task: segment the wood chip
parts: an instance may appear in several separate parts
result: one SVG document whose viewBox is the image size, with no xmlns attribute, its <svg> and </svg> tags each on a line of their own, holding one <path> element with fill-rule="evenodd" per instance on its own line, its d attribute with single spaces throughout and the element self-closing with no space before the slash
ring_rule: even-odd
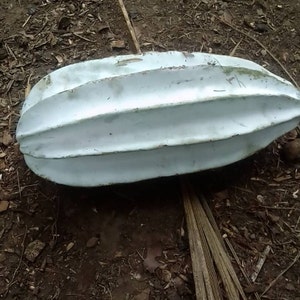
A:
<svg viewBox="0 0 300 300">
<path fill-rule="evenodd" d="M 125 41 L 123 40 L 115 40 L 111 41 L 110 45 L 111 49 L 122 49 L 126 48 Z"/>
<path fill-rule="evenodd" d="M 69 251 L 74 247 L 75 243 L 74 242 L 70 242 L 66 247 L 66 251 L 68 252 Z"/>
<path fill-rule="evenodd" d="M 290 175 L 285 175 L 283 176 L 282 176 L 272 179 L 276 182 L 282 182 L 290 179 L 293 177 Z"/>
</svg>

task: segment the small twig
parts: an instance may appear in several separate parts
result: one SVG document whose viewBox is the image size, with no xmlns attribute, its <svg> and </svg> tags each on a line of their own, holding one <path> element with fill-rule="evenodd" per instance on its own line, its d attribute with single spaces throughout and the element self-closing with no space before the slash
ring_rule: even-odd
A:
<svg viewBox="0 0 300 300">
<path fill-rule="evenodd" d="M 299 88 L 299 86 L 293 77 L 280 61 L 276 58 L 270 50 L 262 43 L 254 37 L 240 29 L 232 25 L 225 21 L 213 14 L 211 14 L 221 22 L 226 25 L 230 27 L 236 31 L 244 35 L 250 39 L 251 39 L 254 41 L 264 49 L 272 58 L 282 69 L 290 79 L 293 83 L 295 86 Z"/>
<path fill-rule="evenodd" d="M 138 255 L 141 259 L 143 262 L 145 259 L 141 253 L 140 255 L 140 252 L 138 250 L 136 251 Z"/>
<path fill-rule="evenodd" d="M 295 228 L 294 231 L 296 232 L 300 232 L 300 230 L 298 230 L 298 226 L 300 221 L 300 215 L 297 220 L 296 224 L 294 228 Z"/>
<path fill-rule="evenodd" d="M 297 262 L 300 256 L 300 250 L 294 259 L 289 266 L 280 273 L 268 286 L 261 295 L 262 296 L 268 292 L 276 283 L 293 265 Z"/>
<path fill-rule="evenodd" d="M 224 238 L 224 239 L 227 245 L 227 246 L 231 252 L 231 253 L 236 261 L 248 285 L 251 285 L 251 282 L 243 267 L 242 268 L 242 264 L 234 248 L 231 243 L 227 237 Z M 258 293 L 256 292 L 254 292 L 254 295 L 257 300 L 259 300 L 261 299 Z"/>
<path fill-rule="evenodd" d="M 15 282 L 14 282 L 16 275 L 20 268 L 21 264 L 22 263 L 25 250 L 25 241 L 27 234 L 27 226 L 25 226 L 25 231 L 22 242 L 22 250 L 18 265 L 14 272 L 10 281 L 8 284 L 8 285 L 4 294 L 4 297 L 6 297 L 8 293 L 10 288 Z"/>
<path fill-rule="evenodd" d="M 135 32 L 130 20 L 125 6 L 123 0 L 118 0 L 126 22 L 128 28 L 131 35 L 132 40 L 134 44 L 136 51 L 136 53 L 140 54 L 142 53 L 140 47 L 139 43 L 136 36 Z"/>
<path fill-rule="evenodd" d="M 229 56 L 234 56 L 237 49 L 243 40 L 242 38 L 235 46 L 231 52 L 230 52 Z"/>
<path fill-rule="evenodd" d="M 18 59 L 16 57 L 12 50 L 7 43 L 5 43 L 5 47 L 9 54 L 16 60 Z"/>
<path fill-rule="evenodd" d="M 23 24 L 22 27 L 23 28 L 26 26 L 30 19 L 31 19 L 32 15 L 28 16 L 28 17 Z"/>
<path fill-rule="evenodd" d="M 90 42 L 95 43 L 95 41 L 82 36 L 76 32 L 73 32 L 73 36 L 74 35 L 79 38 L 86 41 Z"/>
<path fill-rule="evenodd" d="M 252 283 L 253 282 L 255 282 L 262 268 L 269 253 L 271 249 L 271 248 L 268 244 L 263 252 L 261 257 L 259 257 L 258 261 L 255 267 L 254 271 L 251 276 Z"/>
<path fill-rule="evenodd" d="M 259 205 L 261 206 L 257 206 L 257 208 L 263 208 L 277 210 L 289 210 L 300 211 L 300 209 L 293 207 L 281 207 L 267 206 Z"/>
<path fill-rule="evenodd" d="M 21 202 L 22 199 L 22 189 L 20 185 L 20 181 L 18 169 L 16 170 L 17 176 L 17 180 L 18 186 L 19 198 Z"/>
</svg>

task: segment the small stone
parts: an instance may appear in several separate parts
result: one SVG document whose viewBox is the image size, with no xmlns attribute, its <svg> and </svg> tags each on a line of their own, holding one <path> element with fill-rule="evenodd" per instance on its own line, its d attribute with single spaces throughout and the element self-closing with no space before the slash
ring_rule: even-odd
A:
<svg viewBox="0 0 300 300">
<path fill-rule="evenodd" d="M 246 15 L 244 17 L 244 24 L 250 28 L 254 29 L 255 27 L 254 22 L 250 16 Z"/>
<path fill-rule="evenodd" d="M 99 238 L 95 237 L 92 237 L 87 241 L 86 246 L 87 248 L 91 248 L 96 246 L 98 242 Z"/>
<path fill-rule="evenodd" d="M 27 9 L 27 14 L 31 16 L 35 14 L 37 10 L 37 7 L 34 5 L 30 5 Z"/>
<path fill-rule="evenodd" d="M 0 212 L 3 212 L 7 210 L 9 206 L 9 201 L 3 200 L 1 201 L 0 199 Z"/>
<path fill-rule="evenodd" d="M 298 138 L 294 140 L 287 143 L 283 146 L 283 157 L 286 161 L 291 162 L 293 162 L 300 161 L 300 139 Z"/>
<path fill-rule="evenodd" d="M 4 130 L 3 135 L 1 141 L 1 142 L 4 146 L 8 146 L 13 140 L 12 136 L 10 134 L 7 130 Z"/>
<path fill-rule="evenodd" d="M 40 254 L 45 247 L 46 244 L 43 242 L 39 240 L 36 240 L 28 244 L 25 250 L 24 254 L 27 260 L 31 261 L 29 262 L 34 262 L 36 259 Z"/>
<path fill-rule="evenodd" d="M 259 23 L 255 26 L 254 30 L 260 33 L 263 33 L 268 32 L 269 29 L 267 25 L 263 23 Z"/>
</svg>

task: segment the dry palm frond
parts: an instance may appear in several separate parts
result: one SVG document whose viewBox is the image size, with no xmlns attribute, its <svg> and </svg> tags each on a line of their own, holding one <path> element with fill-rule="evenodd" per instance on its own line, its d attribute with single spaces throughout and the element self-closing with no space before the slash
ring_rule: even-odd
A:
<svg viewBox="0 0 300 300">
<path fill-rule="evenodd" d="M 218 278 L 220 278 L 228 298 L 233 300 L 242 298 L 247 299 L 245 295 L 226 251 L 212 214 L 203 196 L 199 199 L 190 184 L 183 180 L 181 184 L 187 223 L 191 252 L 192 261 L 196 292 L 197 299 L 222 299 L 222 295 L 220 291 L 219 282 Z"/>
</svg>

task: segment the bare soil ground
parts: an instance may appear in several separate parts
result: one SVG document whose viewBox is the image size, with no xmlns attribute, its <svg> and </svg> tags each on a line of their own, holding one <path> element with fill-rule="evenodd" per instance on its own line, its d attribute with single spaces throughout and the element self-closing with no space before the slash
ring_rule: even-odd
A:
<svg viewBox="0 0 300 300">
<path fill-rule="evenodd" d="M 1 0 L 0 8 L 0 212 L 0 295 L 4 299 L 194 299 L 193 277 L 183 210 L 177 178 L 158 179 L 140 183 L 93 189 L 80 189 L 58 186 L 37 177 L 26 167 L 15 140 L 15 129 L 25 92 L 42 77 L 51 71 L 68 64 L 89 59 L 133 52 L 133 46 L 117 1 L 105 0 L 66 1 L 58 0 Z M 222 233 L 226 235 L 240 261 L 240 267 L 234 258 L 233 263 L 249 298 L 255 300 L 255 292 L 266 299 L 300 299 L 300 262 L 294 260 L 300 250 L 299 197 L 299 176 L 296 165 L 287 164 L 281 160 L 280 150 L 289 139 L 296 139 L 298 132 L 294 131 L 251 158 L 228 167 L 191 176 L 194 187 L 206 194 Z M 136 30 L 142 51 L 154 50 L 159 51 L 172 50 L 199 51 L 239 56 L 258 62 L 273 72 L 296 83 L 300 81 L 300 4 L 298 0 L 280 1 L 272 0 L 206 1 L 168 0 L 137 1 L 127 0 L 125 4 Z M 267 248 L 270 252 L 254 284 L 248 284 L 240 270 L 250 277 L 260 257 Z M 275 284 L 266 292 L 267 287 L 278 276 Z"/>
</svg>

